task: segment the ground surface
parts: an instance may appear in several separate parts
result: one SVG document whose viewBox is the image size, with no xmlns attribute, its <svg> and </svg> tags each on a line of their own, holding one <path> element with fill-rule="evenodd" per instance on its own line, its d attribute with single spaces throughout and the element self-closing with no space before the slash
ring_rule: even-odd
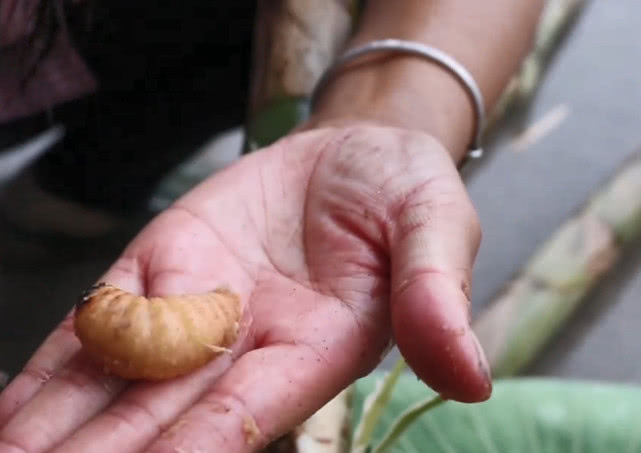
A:
<svg viewBox="0 0 641 453">
<path fill-rule="evenodd" d="M 492 149 L 481 167 L 470 176 L 468 183 L 483 224 L 484 239 L 474 276 L 474 310 L 478 311 L 487 303 L 547 236 L 641 144 L 641 2 L 634 0 L 592 1 L 574 32 L 553 63 L 530 114 L 530 123 L 553 109 L 567 109 L 568 116 L 556 129 L 533 145 L 519 152 L 510 137 L 503 137 Z M 641 331 L 641 246 L 616 271 L 616 277 L 608 278 L 539 361 L 529 370 L 531 374 L 641 382 L 641 350 L 637 332 Z M 14 266 L 11 256 L 0 256 L 0 368 L 14 373 L 49 330 L 72 305 L 77 294 L 87 285 L 94 281 L 117 254 L 122 243 L 116 242 L 105 253 L 90 260 L 71 258 L 64 250 L 50 249 L 48 264 L 36 260 L 30 270 Z M 8 241 L 1 230 L 0 241 Z M 218 155 L 213 159 L 224 160 L 226 156 Z"/>
</svg>

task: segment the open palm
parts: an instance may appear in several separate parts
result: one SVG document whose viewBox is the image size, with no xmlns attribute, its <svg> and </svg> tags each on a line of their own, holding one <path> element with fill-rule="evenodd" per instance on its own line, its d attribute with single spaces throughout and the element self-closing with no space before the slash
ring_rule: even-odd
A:
<svg viewBox="0 0 641 453">
<path fill-rule="evenodd" d="M 393 339 L 417 375 L 446 397 L 473 402 L 488 398 L 491 388 L 483 355 L 468 324 L 469 276 L 480 236 L 476 218 L 456 169 L 447 152 L 431 137 L 419 133 L 369 126 L 300 132 L 245 158 L 201 184 L 149 224 L 128 247 L 101 280 L 144 295 L 202 293 L 224 285 L 240 295 L 244 308 L 241 335 L 231 355 L 224 355 L 189 376 L 163 382 L 131 383 L 106 375 L 83 356 L 68 319 L 54 331 L 0 397 L 0 452 L 77 452 L 251 452 L 298 424 L 357 378 L 374 369 Z"/>
</svg>

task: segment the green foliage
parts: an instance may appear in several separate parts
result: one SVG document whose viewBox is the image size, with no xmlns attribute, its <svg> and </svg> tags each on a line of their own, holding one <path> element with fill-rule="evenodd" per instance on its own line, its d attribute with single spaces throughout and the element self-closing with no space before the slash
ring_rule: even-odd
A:
<svg viewBox="0 0 641 453">
<path fill-rule="evenodd" d="M 387 448 L 386 452 L 425 453 L 519 453 L 523 452 L 568 453 L 641 453 L 641 388 L 630 386 L 581 381 L 572 381 L 538 378 L 520 378 L 496 381 L 492 398 L 487 402 L 471 405 L 452 402 L 446 402 L 419 416 L 396 441 Z M 370 450 L 382 439 L 401 414 L 416 403 L 437 396 L 421 382 L 409 375 L 403 375 L 395 387 L 394 393 L 374 432 Z M 373 374 L 355 383 L 353 411 L 354 420 L 359 420 L 364 400 L 374 389 L 379 374 Z"/>
<path fill-rule="evenodd" d="M 291 130 L 308 117 L 309 113 L 309 103 L 307 98 L 290 97 L 286 97 L 272 100 L 269 104 L 264 106 L 249 122 L 246 128 L 247 138 L 246 151 L 252 151 L 269 145 L 288 134 Z"/>
</svg>

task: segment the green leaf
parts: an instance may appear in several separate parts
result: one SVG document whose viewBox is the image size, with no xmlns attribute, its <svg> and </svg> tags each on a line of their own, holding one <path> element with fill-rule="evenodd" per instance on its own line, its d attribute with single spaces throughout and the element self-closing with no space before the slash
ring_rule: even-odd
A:
<svg viewBox="0 0 641 453">
<path fill-rule="evenodd" d="M 286 97 L 273 100 L 265 106 L 251 120 L 247 126 L 247 145 L 250 151 L 270 145 L 284 136 L 309 116 L 309 103 L 307 98 L 303 97 Z"/>
<path fill-rule="evenodd" d="M 636 453 L 641 451 L 641 387 L 581 381 L 569 381 L 550 379 L 519 378 L 495 382 L 493 396 L 489 401 L 478 404 L 462 404 L 449 401 L 421 415 L 386 451 L 397 453 L 594 453 Z M 418 402 L 437 395 L 414 377 L 403 375 L 398 381 L 394 393 L 373 434 L 374 443 L 379 443 L 400 414 Z M 359 420 L 364 398 L 371 392 L 379 375 L 374 374 L 356 382 L 354 392 L 353 420 Z"/>
</svg>

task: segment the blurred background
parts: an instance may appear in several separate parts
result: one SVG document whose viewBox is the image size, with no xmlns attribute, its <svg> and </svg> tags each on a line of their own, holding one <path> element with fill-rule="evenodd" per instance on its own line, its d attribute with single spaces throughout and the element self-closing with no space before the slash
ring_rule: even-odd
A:
<svg viewBox="0 0 641 453">
<path fill-rule="evenodd" d="M 495 300 L 525 264 L 568 218 L 577 213 L 591 194 L 599 190 L 641 146 L 641 2 L 634 0 L 587 1 L 569 32 L 559 44 L 527 109 L 507 119 L 493 135 L 485 158 L 466 173 L 467 184 L 481 218 L 484 236 L 474 275 L 473 306 L 476 316 Z M 0 368 L 8 377 L 17 372 L 44 337 L 72 306 L 80 292 L 95 281 L 146 221 L 205 173 L 220 168 L 238 157 L 245 141 L 239 128 L 215 136 L 189 160 L 181 163 L 164 181 L 148 208 L 130 215 L 118 234 L 87 241 L 60 241 L 33 233 L 25 234 L 5 222 L 0 225 Z M 622 258 L 599 282 L 524 374 L 602 379 L 641 382 L 641 351 L 638 334 L 641 329 L 641 247 L 638 240 L 625 243 Z M 1 204 L 27 207 L 31 200 L 18 190 L 5 191 L 6 183 L 26 172 L 34 158 L 47 150 L 62 132 L 54 128 L 28 142 L 0 150 Z M 84 222 L 68 211 L 60 211 L 58 205 L 46 207 L 46 198 L 38 212 L 71 224 Z"/>
</svg>

